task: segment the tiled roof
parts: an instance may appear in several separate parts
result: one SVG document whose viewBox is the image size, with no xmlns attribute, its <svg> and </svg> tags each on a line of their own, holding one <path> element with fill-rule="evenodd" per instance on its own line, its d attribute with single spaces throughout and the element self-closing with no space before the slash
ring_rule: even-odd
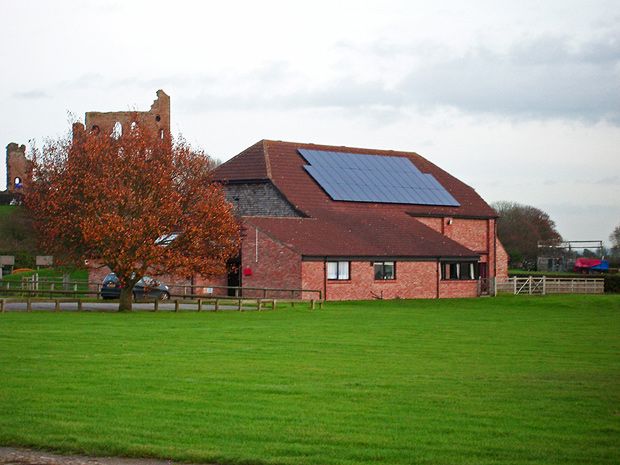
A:
<svg viewBox="0 0 620 465">
<path fill-rule="evenodd" d="M 261 141 L 246 149 L 223 164 L 217 167 L 215 171 L 215 179 L 219 181 L 245 181 L 268 180 L 270 176 L 268 166 L 268 156 L 266 153 L 264 145 L 265 141 Z"/>
<path fill-rule="evenodd" d="M 452 216 L 484 218 L 496 218 L 494 210 L 470 187 L 416 153 L 396 151 L 330 146 L 301 143 L 262 140 L 215 169 L 214 180 L 225 182 L 270 181 L 294 207 L 308 216 L 308 218 L 244 218 L 261 230 L 305 256 L 350 256 L 473 257 L 477 254 L 417 221 L 414 216 Z M 301 148 L 316 150 L 408 158 L 422 173 L 430 173 L 460 203 L 459 207 L 338 201 L 333 201 L 302 167 L 307 164 L 297 150 Z"/>
<path fill-rule="evenodd" d="M 250 147 L 217 168 L 215 172 L 215 179 L 223 182 L 258 180 L 270 180 L 295 207 L 311 216 L 314 210 L 327 208 L 350 211 L 377 208 L 381 210 L 406 211 L 413 215 L 471 216 L 476 217 L 496 217 L 494 210 L 470 187 L 416 153 L 396 151 L 330 146 L 302 143 L 263 140 Z M 410 159 L 415 166 L 423 172 L 432 174 L 447 191 L 460 203 L 459 207 L 351 202 L 333 201 L 308 174 L 303 167 L 306 162 L 298 152 L 298 148 L 363 154 L 406 157 Z"/>
<path fill-rule="evenodd" d="M 299 218 L 247 217 L 243 219 L 264 233 L 306 257 L 413 257 L 424 258 L 447 257 L 477 258 L 478 254 L 437 232 L 405 214 L 381 214 L 358 212 L 340 215 L 328 211 L 316 218 Z"/>
</svg>

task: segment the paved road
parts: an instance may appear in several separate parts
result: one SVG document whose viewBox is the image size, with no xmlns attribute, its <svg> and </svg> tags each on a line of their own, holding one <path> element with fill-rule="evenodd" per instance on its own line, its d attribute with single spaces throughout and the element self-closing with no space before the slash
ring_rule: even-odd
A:
<svg viewBox="0 0 620 465">
<path fill-rule="evenodd" d="M 22 448 L 0 447 L 0 464 L 5 465 L 173 465 L 181 462 L 174 462 L 170 460 L 144 459 L 133 459 L 117 457 L 95 457 L 76 455 L 62 455 Z"/>
</svg>

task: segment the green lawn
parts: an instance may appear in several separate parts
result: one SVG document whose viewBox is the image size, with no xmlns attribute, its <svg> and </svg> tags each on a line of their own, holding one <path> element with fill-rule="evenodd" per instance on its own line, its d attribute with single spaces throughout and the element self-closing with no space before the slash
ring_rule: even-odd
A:
<svg viewBox="0 0 620 465">
<path fill-rule="evenodd" d="M 90 314 L 0 313 L 0 445 L 18 445 L 100 455 L 149 456 L 195 461 L 246 464 L 620 464 L 620 298 L 616 296 L 507 297 L 462 300 L 329 303 L 322 312 L 299 308 L 262 312 Z"/>
<path fill-rule="evenodd" d="M 15 210 L 15 208 L 14 206 L 4 205 L 0 205 L 0 218 L 11 215 Z"/>
<path fill-rule="evenodd" d="M 73 268 L 65 270 L 50 268 L 41 268 L 40 270 L 36 270 L 16 273 L 3 276 L 3 280 L 12 282 L 21 283 L 23 277 L 30 277 L 35 274 L 38 274 L 40 279 L 49 280 L 53 280 L 57 282 L 62 283 L 64 273 L 69 273 L 71 281 L 88 281 L 88 270 L 84 269 L 79 269 Z"/>
</svg>

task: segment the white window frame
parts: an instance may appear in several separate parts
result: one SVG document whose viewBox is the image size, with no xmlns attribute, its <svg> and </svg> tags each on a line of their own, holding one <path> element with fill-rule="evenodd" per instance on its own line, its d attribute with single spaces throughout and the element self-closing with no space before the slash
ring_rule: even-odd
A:
<svg viewBox="0 0 620 465">
<path fill-rule="evenodd" d="M 329 281 L 350 281 L 350 261 L 326 261 L 326 274 Z M 332 270 L 329 269 L 332 268 Z"/>
</svg>

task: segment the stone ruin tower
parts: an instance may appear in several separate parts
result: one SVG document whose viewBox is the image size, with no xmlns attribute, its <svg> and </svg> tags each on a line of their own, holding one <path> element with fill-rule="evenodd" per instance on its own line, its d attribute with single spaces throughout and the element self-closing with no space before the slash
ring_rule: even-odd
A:
<svg viewBox="0 0 620 465">
<path fill-rule="evenodd" d="M 153 103 L 149 111 L 133 111 L 101 112 L 91 111 L 85 113 L 85 124 L 74 123 L 73 128 L 74 137 L 78 131 L 88 130 L 103 134 L 121 136 L 124 132 L 129 131 L 134 124 L 144 128 L 149 128 L 155 130 L 162 139 L 170 139 L 170 97 L 161 89 L 156 92 L 157 98 Z"/>
<path fill-rule="evenodd" d="M 7 192 L 15 194 L 19 193 L 27 182 L 31 174 L 32 168 L 32 162 L 26 158 L 25 152 L 26 148 L 25 145 L 20 145 L 12 142 L 7 145 L 6 150 L 6 159 L 7 167 L 6 171 L 7 175 Z"/>
</svg>

